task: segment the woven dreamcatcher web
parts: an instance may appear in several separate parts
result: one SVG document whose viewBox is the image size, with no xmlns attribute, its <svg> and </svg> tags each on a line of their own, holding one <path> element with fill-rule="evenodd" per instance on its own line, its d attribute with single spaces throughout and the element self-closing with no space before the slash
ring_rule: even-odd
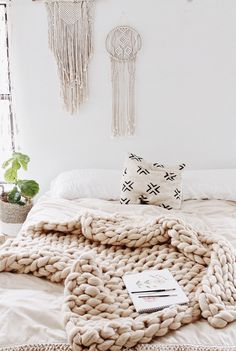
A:
<svg viewBox="0 0 236 351">
<path fill-rule="evenodd" d="M 94 0 L 45 0 L 48 16 L 49 45 L 54 54 L 57 63 L 61 87 L 61 91 L 66 109 L 72 114 L 76 112 L 81 104 L 87 100 L 88 94 L 88 66 L 93 50 L 93 20 Z"/>
<path fill-rule="evenodd" d="M 129 26 L 120 26 L 113 29 L 108 35 L 106 41 L 106 48 L 111 58 L 112 79 L 113 101 L 112 135 L 115 137 L 120 136 L 129 136 L 134 134 L 135 130 L 135 76 L 136 56 L 142 45 L 141 38 L 138 32 Z"/>
</svg>

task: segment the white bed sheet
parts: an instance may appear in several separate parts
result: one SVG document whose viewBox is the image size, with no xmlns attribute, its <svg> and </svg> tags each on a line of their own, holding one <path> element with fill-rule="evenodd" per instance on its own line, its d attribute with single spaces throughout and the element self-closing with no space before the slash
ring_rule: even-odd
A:
<svg viewBox="0 0 236 351">
<path fill-rule="evenodd" d="M 64 330 L 61 309 L 63 297 L 63 287 L 29 275 L 21 275 L 9 273 L 0 273 L 0 347 L 5 347 L 28 344 L 51 343 L 67 343 L 66 335 Z M 176 211 L 180 217 L 189 222 L 200 229 L 210 231 L 227 238 L 236 250 L 236 203 L 230 202 L 213 200 L 199 201 L 190 200 L 184 202 L 181 211 Z M 81 207 L 104 210 L 110 212 L 115 212 L 156 215 L 166 211 L 152 206 L 143 206 L 139 205 L 129 206 L 120 205 L 116 203 L 102 200 L 84 199 L 75 201 L 59 200 L 54 200 L 45 195 L 32 210 L 27 221 L 27 225 L 43 219 L 54 220 L 64 220 L 76 216 Z M 213 329 L 204 319 L 196 323 L 183 327 L 176 331 L 155 340 L 154 343 L 167 344 L 184 344 L 212 346 L 236 346 L 236 323 L 232 323 L 224 329 Z"/>
</svg>

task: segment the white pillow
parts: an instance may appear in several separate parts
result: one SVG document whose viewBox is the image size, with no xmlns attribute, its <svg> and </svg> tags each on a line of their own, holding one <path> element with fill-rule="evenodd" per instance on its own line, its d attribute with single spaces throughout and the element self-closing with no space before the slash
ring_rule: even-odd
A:
<svg viewBox="0 0 236 351">
<path fill-rule="evenodd" d="M 122 174 L 121 170 L 103 169 L 79 169 L 60 173 L 56 178 L 51 184 L 50 192 L 52 197 L 61 198 L 71 200 L 81 198 L 95 198 L 109 200 L 118 200 L 120 197 L 120 190 L 121 178 Z"/>
<path fill-rule="evenodd" d="M 236 201 L 236 169 L 223 169 L 219 170 L 192 170 L 184 171 L 182 175 L 183 182 L 182 185 L 183 196 L 183 200 L 194 199 L 214 199 Z"/>
<path fill-rule="evenodd" d="M 62 198 L 70 200 L 81 198 L 98 198 L 108 200 L 119 200 L 122 174 L 121 170 L 101 169 L 82 169 L 78 170 L 74 170 L 61 173 L 56 178 L 51 184 L 51 197 Z M 223 170 L 184 170 L 182 173 L 182 200 L 195 199 L 215 199 L 236 201 L 236 169 Z"/>
</svg>

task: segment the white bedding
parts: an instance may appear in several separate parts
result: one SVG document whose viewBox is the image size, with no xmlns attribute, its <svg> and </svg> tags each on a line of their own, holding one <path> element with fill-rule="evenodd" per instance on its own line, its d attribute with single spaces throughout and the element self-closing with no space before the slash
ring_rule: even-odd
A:
<svg viewBox="0 0 236 351">
<path fill-rule="evenodd" d="M 63 287 L 29 275 L 20 275 L 9 273 L 0 273 L 0 347 L 5 347 L 28 344 L 51 343 L 67 343 L 60 309 L 63 297 Z M 214 232 L 227 238 L 236 249 L 236 202 L 230 202 L 213 200 L 199 201 L 190 200 L 183 203 L 182 210 L 176 212 L 182 218 L 198 228 Z M 160 209 L 153 206 L 144 206 L 140 205 L 126 206 L 104 200 L 84 199 L 75 201 L 61 200 L 54 200 L 45 195 L 32 210 L 27 221 L 27 225 L 42 219 L 55 220 L 66 220 L 77 215 L 81 207 L 99 209 L 111 212 L 117 212 L 155 215 Z M 155 341 L 162 344 L 182 345 L 187 344 L 211 346 L 235 346 L 236 351 L 236 322 L 223 329 L 213 329 L 206 321 L 202 320 L 194 324 L 188 325 Z"/>
</svg>

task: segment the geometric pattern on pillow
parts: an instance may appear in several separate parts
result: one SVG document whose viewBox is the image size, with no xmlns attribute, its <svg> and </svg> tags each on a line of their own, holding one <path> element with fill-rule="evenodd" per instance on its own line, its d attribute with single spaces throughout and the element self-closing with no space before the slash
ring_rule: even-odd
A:
<svg viewBox="0 0 236 351">
<path fill-rule="evenodd" d="M 181 172 L 185 167 L 185 163 L 174 167 L 166 166 L 157 162 L 151 163 L 146 161 L 141 157 L 131 153 L 129 153 L 126 160 L 122 178 L 122 185 L 120 201 L 121 204 L 142 204 L 157 205 L 169 210 L 174 209 L 178 209 L 181 207 L 182 193 L 182 181 Z"/>
</svg>

